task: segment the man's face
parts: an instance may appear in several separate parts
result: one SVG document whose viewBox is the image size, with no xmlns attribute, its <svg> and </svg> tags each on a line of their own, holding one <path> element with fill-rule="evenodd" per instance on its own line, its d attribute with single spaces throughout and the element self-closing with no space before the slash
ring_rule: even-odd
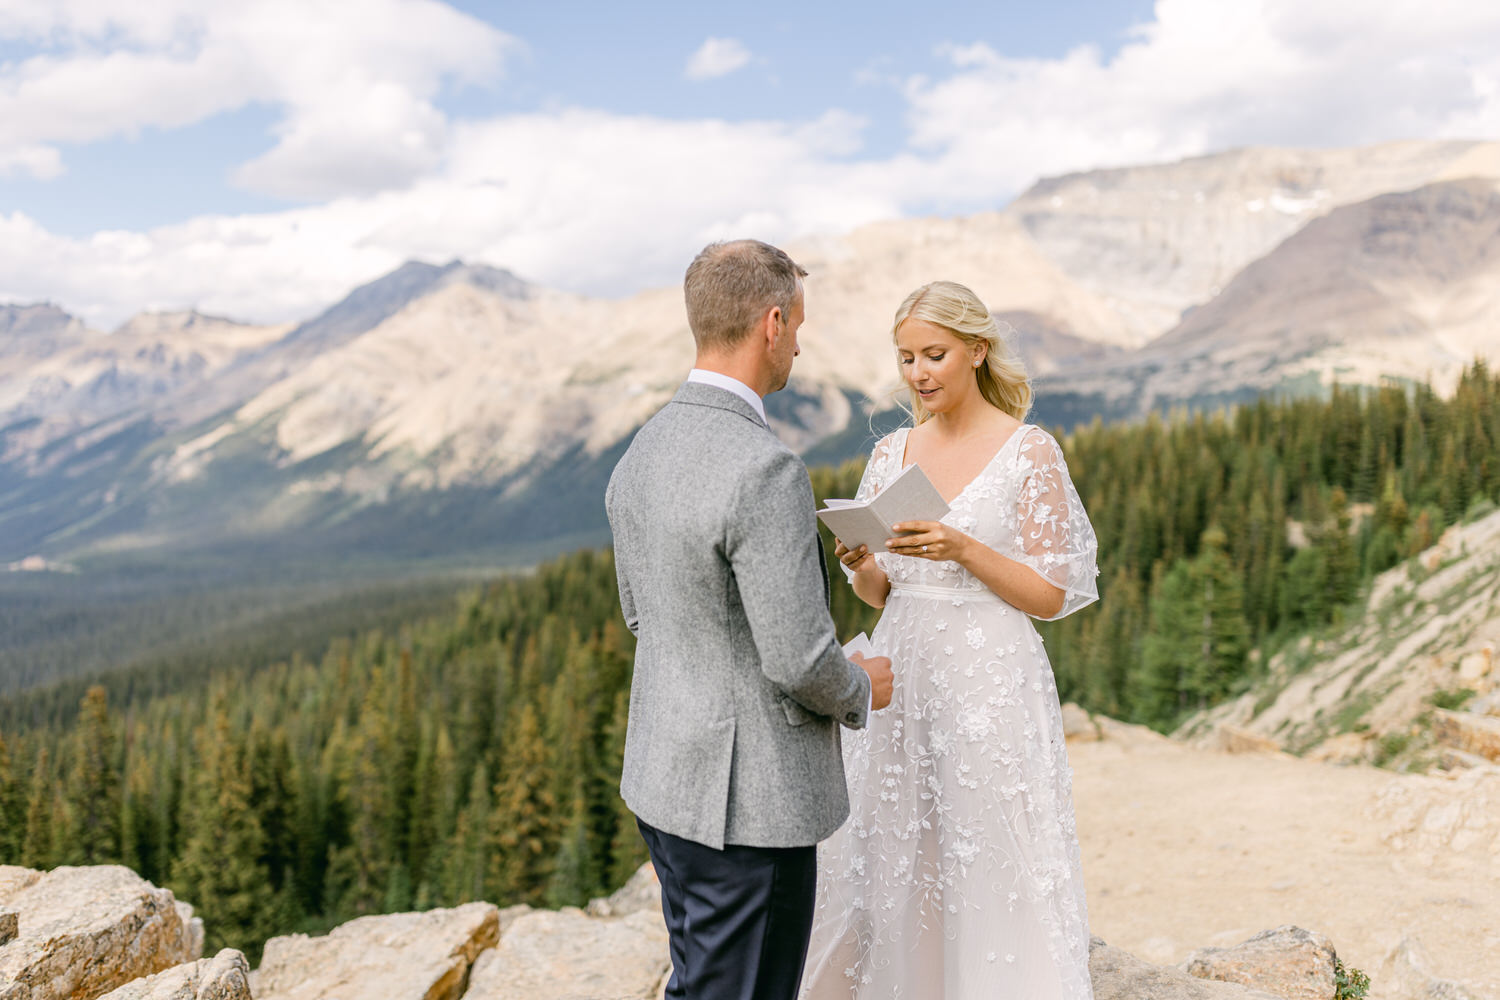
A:
<svg viewBox="0 0 1500 1000">
<path fill-rule="evenodd" d="M 790 375 L 794 358 L 800 353 L 797 338 L 798 330 L 802 324 L 805 316 L 803 288 L 799 280 L 796 294 L 788 310 L 782 314 L 781 325 L 782 331 L 773 354 L 775 376 L 772 391 L 777 391 L 785 387 Z"/>
</svg>

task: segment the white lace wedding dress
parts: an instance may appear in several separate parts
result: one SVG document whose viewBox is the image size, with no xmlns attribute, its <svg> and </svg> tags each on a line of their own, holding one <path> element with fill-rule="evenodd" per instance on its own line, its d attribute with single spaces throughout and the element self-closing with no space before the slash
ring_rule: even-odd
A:
<svg viewBox="0 0 1500 1000">
<path fill-rule="evenodd" d="M 896 678 L 891 706 L 873 715 L 867 729 L 843 733 L 852 816 L 831 839 L 820 845 L 816 914 L 802 994 L 804 1000 L 1087 1000 L 1092 996 L 1088 967 L 1088 927 L 1071 790 L 1058 697 L 1043 643 L 1027 615 L 1004 602 L 958 564 L 882 553 L 875 556 L 893 585 L 872 641 L 877 651 L 891 657 Z M 945 522 L 1033 569 L 1067 592 L 1059 618 L 1097 599 L 1096 540 L 1055 439 L 1039 428 L 1025 424 L 953 501 Z M 860 500 L 875 494 L 902 469 L 908 429 L 884 437 L 874 450 L 858 492 Z"/>
</svg>

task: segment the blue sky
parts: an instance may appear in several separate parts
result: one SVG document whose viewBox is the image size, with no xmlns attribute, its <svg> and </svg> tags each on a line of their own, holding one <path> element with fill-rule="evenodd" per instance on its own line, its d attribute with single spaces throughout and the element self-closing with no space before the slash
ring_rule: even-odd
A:
<svg viewBox="0 0 1500 1000">
<path fill-rule="evenodd" d="M 1410 138 L 1495 138 L 1500 128 L 1500 11 L 1461 0 L 1390 0 L 1373 6 L 1341 0 L 1081 0 L 1069 3 L 837 4 L 744 6 L 388 0 L 155 0 L 136 9 L 89 0 L 0 0 L 0 302 L 52 300 L 104 328 L 141 309 L 197 308 L 258 322 L 301 318 L 406 259 L 472 259 L 507 267 L 532 281 L 593 295 L 619 295 L 672 280 L 703 241 L 738 233 L 785 241 L 896 216 L 998 209 L 1038 177 L 1072 170 L 1166 160 L 1248 144 L 1337 146 Z"/>
</svg>

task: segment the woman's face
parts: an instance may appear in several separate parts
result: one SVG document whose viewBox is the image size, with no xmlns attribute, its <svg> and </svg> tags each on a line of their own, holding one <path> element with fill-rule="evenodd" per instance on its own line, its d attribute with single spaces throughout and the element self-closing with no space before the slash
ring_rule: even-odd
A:
<svg viewBox="0 0 1500 1000">
<path fill-rule="evenodd" d="M 969 347 L 950 331 L 922 320 L 908 319 L 899 326 L 895 337 L 900 369 L 905 380 L 918 393 L 924 407 L 933 414 L 952 411 L 978 392 L 974 363 L 983 358 L 984 346 Z"/>
</svg>

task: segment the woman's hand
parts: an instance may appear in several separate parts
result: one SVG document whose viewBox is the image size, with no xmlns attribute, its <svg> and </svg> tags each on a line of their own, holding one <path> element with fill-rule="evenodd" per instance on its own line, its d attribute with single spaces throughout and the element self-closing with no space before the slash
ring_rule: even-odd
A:
<svg viewBox="0 0 1500 1000">
<path fill-rule="evenodd" d="M 893 526 L 896 531 L 905 533 L 886 541 L 887 548 L 893 553 L 937 561 L 952 560 L 962 562 L 973 540 L 969 535 L 939 521 L 912 521 L 899 523 Z"/>
<path fill-rule="evenodd" d="M 872 555 L 868 550 L 867 546 L 862 545 L 852 551 L 840 540 L 836 538 L 835 556 L 851 571 L 856 572 L 875 565 Z"/>
</svg>

